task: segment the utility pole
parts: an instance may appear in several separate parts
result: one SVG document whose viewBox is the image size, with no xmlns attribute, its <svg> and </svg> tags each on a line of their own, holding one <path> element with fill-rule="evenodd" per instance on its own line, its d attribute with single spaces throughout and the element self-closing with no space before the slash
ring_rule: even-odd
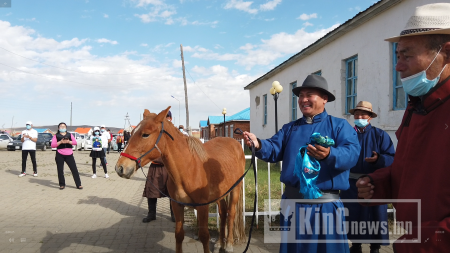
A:
<svg viewBox="0 0 450 253">
<path fill-rule="evenodd" d="M 71 101 L 71 105 L 70 118 L 70 126 L 71 130 L 73 130 L 72 127 L 72 103 Z"/>
<path fill-rule="evenodd" d="M 181 55 L 182 63 L 183 77 L 184 83 L 185 97 L 186 115 L 186 129 L 190 129 L 189 126 L 189 116 L 188 101 L 187 86 L 186 82 L 185 69 L 184 61 L 183 50 L 182 44 L 180 44 Z M 191 133 L 188 134 L 191 135 Z"/>
</svg>

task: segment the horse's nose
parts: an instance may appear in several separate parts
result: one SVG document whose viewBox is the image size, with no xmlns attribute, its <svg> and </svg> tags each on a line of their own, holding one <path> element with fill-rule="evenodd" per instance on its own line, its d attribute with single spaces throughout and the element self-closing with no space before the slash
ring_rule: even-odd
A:
<svg viewBox="0 0 450 253">
<path fill-rule="evenodd" d="M 120 166 L 116 168 L 116 171 L 120 177 L 121 176 L 123 175 L 123 166 L 120 165 Z"/>
</svg>

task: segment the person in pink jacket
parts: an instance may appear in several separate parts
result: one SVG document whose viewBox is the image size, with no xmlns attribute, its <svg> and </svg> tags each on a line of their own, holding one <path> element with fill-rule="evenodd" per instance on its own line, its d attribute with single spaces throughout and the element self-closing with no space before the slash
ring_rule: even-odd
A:
<svg viewBox="0 0 450 253">
<path fill-rule="evenodd" d="M 65 188 L 64 167 L 64 162 L 68 165 L 74 179 L 77 189 L 83 189 L 80 178 L 74 158 L 72 149 L 72 145 L 76 145 L 77 143 L 76 139 L 69 133 L 67 133 L 67 125 L 63 122 L 58 125 L 58 129 L 57 133 L 53 137 L 51 147 L 53 148 L 57 148 L 55 158 L 57 168 L 60 190 L 63 190 Z"/>
</svg>

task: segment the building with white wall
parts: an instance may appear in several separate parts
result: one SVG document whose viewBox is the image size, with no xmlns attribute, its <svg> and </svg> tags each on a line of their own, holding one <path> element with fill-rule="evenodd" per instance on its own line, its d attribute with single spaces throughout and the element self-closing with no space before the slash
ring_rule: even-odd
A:
<svg viewBox="0 0 450 253">
<path fill-rule="evenodd" d="M 417 6 L 443 1 L 423 0 L 381 0 L 343 24 L 248 85 L 243 89 L 250 90 L 251 131 L 260 138 L 270 138 L 275 132 L 275 103 L 270 92 L 273 80 L 279 81 L 284 89 L 278 99 L 278 128 L 289 122 L 302 117 L 297 101 L 297 97 L 292 93 L 292 88 L 301 85 L 306 76 L 313 73 L 322 75 L 328 81 L 329 89 L 337 98 L 334 102 L 327 103 L 325 108 L 330 115 L 347 119 L 350 124 L 354 125 L 352 115 L 348 114 L 348 110 L 352 108 L 361 100 L 370 101 L 378 117 L 371 121 L 372 125 L 387 131 L 396 146 L 397 140 L 394 134 L 400 124 L 406 107 L 407 99 L 401 85 L 399 76 L 395 70 L 395 44 L 384 41 L 385 38 L 396 36 L 403 30 L 409 18 Z"/>
</svg>

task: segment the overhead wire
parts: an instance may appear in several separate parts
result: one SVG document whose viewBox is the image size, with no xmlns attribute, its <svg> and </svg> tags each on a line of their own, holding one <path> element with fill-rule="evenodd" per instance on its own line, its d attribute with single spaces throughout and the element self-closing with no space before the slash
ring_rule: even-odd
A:
<svg viewBox="0 0 450 253">
<path fill-rule="evenodd" d="M 217 105 L 202 89 L 199 85 L 197 85 L 195 81 L 192 77 L 189 71 L 185 68 L 186 72 L 187 71 L 193 82 L 198 88 L 199 86 L 200 91 L 216 106 L 220 111 L 222 109 L 218 106 Z"/>
</svg>

